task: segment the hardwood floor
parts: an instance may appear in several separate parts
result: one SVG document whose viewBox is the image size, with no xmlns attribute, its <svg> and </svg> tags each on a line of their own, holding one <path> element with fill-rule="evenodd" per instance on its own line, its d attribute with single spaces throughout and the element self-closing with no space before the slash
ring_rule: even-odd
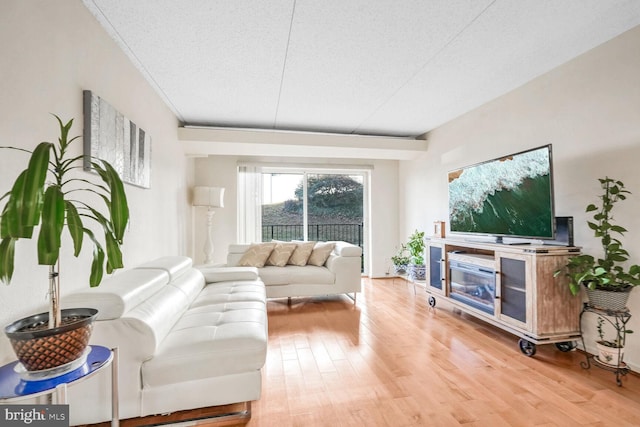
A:
<svg viewBox="0 0 640 427">
<path fill-rule="evenodd" d="M 622 388 L 616 385 L 614 374 L 596 367 L 586 371 L 579 366 L 585 355 L 580 351 L 561 352 L 553 345 L 539 345 L 535 357 L 527 357 L 519 351 L 517 337 L 467 315 L 453 312 L 442 299 L 437 299 L 437 309 L 429 307 L 424 289 L 418 287 L 416 296 L 412 285 L 402 279 L 364 280 L 363 292 L 357 296 L 357 306 L 345 295 L 320 298 L 294 298 L 289 306 L 286 299 L 268 301 L 269 337 L 267 361 L 263 371 L 263 390 L 261 399 L 252 403 L 252 419 L 240 425 L 249 427 L 372 426 L 566 426 L 640 426 L 640 377 L 634 374 L 624 376 Z M 121 426 L 129 427 L 210 415 L 220 411 L 219 407 L 174 414 L 167 418 L 124 421 Z M 198 426 L 239 425 L 202 420 Z M 230 407 L 223 410 L 232 411 L 241 409 Z"/>
<path fill-rule="evenodd" d="M 264 373 L 262 398 L 253 404 L 253 416 L 246 426 L 457 426 L 575 426 L 640 425 L 640 378 L 632 373 L 623 378 L 623 387 L 617 387 L 613 373 L 594 367 L 586 371 L 579 366 L 585 355 L 578 351 L 563 353 L 553 345 L 540 345 L 535 357 L 527 357 L 520 352 L 516 337 L 466 315 L 454 312 L 440 299 L 435 310 L 428 306 L 424 290 L 420 288 L 415 296 L 412 285 L 400 279 L 370 280 L 365 278 L 363 293 L 358 295 L 356 307 L 346 296 L 319 298 L 294 298 L 290 307 L 285 300 L 269 300 L 269 349 Z"/>
</svg>

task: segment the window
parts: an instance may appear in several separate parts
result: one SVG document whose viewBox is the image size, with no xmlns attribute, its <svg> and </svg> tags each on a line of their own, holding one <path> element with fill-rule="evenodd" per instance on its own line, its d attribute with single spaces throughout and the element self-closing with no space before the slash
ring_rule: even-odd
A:
<svg viewBox="0 0 640 427">
<path fill-rule="evenodd" d="M 366 209 L 366 185 L 368 181 L 368 172 L 360 170 L 307 170 L 284 168 L 246 166 L 239 169 L 239 229 L 239 241 L 244 242 L 282 240 L 314 240 L 318 241 L 343 240 L 364 248 Z"/>
</svg>

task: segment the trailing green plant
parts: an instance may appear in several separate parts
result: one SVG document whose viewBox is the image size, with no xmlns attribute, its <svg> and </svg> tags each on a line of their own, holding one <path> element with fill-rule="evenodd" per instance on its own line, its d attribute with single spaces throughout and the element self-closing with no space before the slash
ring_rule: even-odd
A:
<svg viewBox="0 0 640 427">
<path fill-rule="evenodd" d="M 56 327 L 60 322 L 59 289 L 59 278 L 55 266 L 58 264 L 63 230 L 67 228 L 73 243 L 73 255 L 78 258 L 83 246 L 85 236 L 94 243 L 89 282 L 90 286 L 100 285 L 105 270 L 109 273 L 123 266 L 121 247 L 129 216 L 128 204 L 122 181 L 115 170 L 108 162 L 92 158 L 90 164 L 102 182 L 97 183 L 72 173 L 83 168 L 84 155 L 74 156 L 69 155 L 69 147 L 79 136 L 68 139 L 73 119 L 64 124 L 60 118 L 54 115 L 59 124 L 60 134 L 57 143 L 42 142 L 32 151 L 15 147 L 0 147 L 30 153 L 27 168 L 20 173 L 10 190 L 1 197 L 0 201 L 7 199 L 0 216 L 0 282 L 10 283 L 14 270 L 16 242 L 21 239 L 33 239 L 35 228 L 39 226 L 37 245 L 38 265 L 49 265 L 49 293 L 51 312 L 49 327 Z M 89 192 L 103 201 L 106 214 L 88 203 L 74 198 L 78 193 Z M 84 225 L 87 220 L 99 225 L 104 234 L 104 246 L 90 229 Z"/>
<path fill-rule="evenodd" d="M 599 338 L 598 343 L 611 348 L 624 348 L 625 342 L 626 334 L 630 334 L 634 331 L 625 328 L 624 325 L 613 325 L 616 330 L 616 336 L 614 340 L 605 339 L 604 329 L 603 326 L 605 322 L 603 317 L 599 316 L 597 322 L 597 331 Z"/>
<path fill-rule="evenodd" d="M 416 230 L 409 238 L 407 245 L 406 245 L 410 254 L 411 262 L 415 265 L 425 265 L 424 255 L 425 245 L 424 238 L 425 232 Z"/>
<path fill-rule="evenodd" d="M 617 202 L 625 200 L 630 191 L 626 190 L 623 182 L 606 177 L 599 180 L 603 193 L 599 196 L 600 202 L 599 206 L 590 203 L 586 208 L 586 212 L 593 212 L 593 221 L 587 221 L 587 225 L 594 233 L 594 237 L 600 239 L 603 255 L 600 259 L 588 254 L 582 254 L 570 257 L 564 268 L 557 270 L 554 275 L 557 276 L 563 274 L 569 279 L 569 286 L 573 295 L 577 295 L 583 285 L 593 290 L 598 289 L 612 291 L 629 291 L 631 287 L 640 285 L 640 266 L 635 264 L 625 268 L 624 264 L 629 260 L 630 256 L 620 240 L 616 236 L 623 236 L 627 229 L 614 223 L 612 211 Z"/>
<path fill-rule="evenodd" d="M 400 266 L 407 266 L 411 261 L 408 250 L 406 244 L 401 244 L 401 246 L 397 253 L 393 256 L 391 258 L 393 265 Z"/>
</svg>

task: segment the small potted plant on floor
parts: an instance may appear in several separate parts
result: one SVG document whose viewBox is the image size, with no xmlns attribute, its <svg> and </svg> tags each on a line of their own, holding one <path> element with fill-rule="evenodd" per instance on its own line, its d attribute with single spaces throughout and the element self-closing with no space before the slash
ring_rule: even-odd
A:
<svg viewBox="0 0 640 427">
<path fill-rule="evenodd" d="M 425 249 L 425 245 L 424 238 L 425 232 L 416 230 L 409 238 L 407 245 L 411 260 L 408 271 L 410 280 L 426 280 L 426 268 L 424 255 Z"/>
<path fill-rule="evenodd" d="M 597 329 L 599 340 L 596 342 L 598 350 L 598 361 L 611 366 L 619 366 L 623 359 L 626 334 L 634 333 L 633 331 L 626 328 L 624 324 L 612 324 L 615 329 L 615 338 L 612 340 L 606 340 L 603 328 L 605 321 L 603 317 L 599 316 L 597 322 Z"/>
<path fill-rule="evenodd" d="M 406 274 L 408 266 L 411 260 L 409 256 L 408 250 L 406 244 L 402 244 L 396 255 L 392 256 L 391 260 L 394 266 L 394 270 L 395 274 Z"/>
<path fill-rule="evenodd" d="M 555 272 L 555 276 L 563 274 L 568 278 L 569 286 L 573 295 L 577 295 L 581 288 L 585 288 L 589 298 L 589 303 L 592 307 L 601 309 L 619 311 L 625 310 L 630 291 L 636 286 L 640 285 L 640 265 L 627 265 L 630 255 L 621 242 L 616 236 L 622 236 L 627 230 L 623 227 L 614 223 L 612 211 L 615 204 L 626 199 L 629 192 L 621 181 L 606 177 L 599 180 L 603 192 L 600 196 L 600 205 L 590 204 L 586 207 L 586 212 L 593 212 L 593 221 L 587 221 L 587 225 L 594 233 L 594 237 L 599 238 L 601 243 L 602 253 L 600 259 L 588 254 L 582 254 L 570 257 L 566 265 Z"/>
<path fill-rule="evenodd" d="M 60 132 L 57 143 L 42 142 L 32 151 L 15 147 L 0 147 L 31 154 L 26 169 L 19 174 L 10 190 L 0 198 L 5 203 L 0 215 L 0 282 L 9 283 L 13 277 L 16 243 L 21 239 L 33 239 L 35 230 L 39 228 L 37 246 L 38 264 L 49 266 L 49 313 L 40 313 L 14 322 L 4 329 L 21 363 L 27 371 L 47 371 L 68 365 L 81 358 L 88 343 L 96 310 L 83 308 L 60 310 L 60 296 L 59 258 L 63 230 L 67 229 L 72 240 L 74 256 L 78 256 L 87 237 L 93 244 L 93 256 L 89 281 L 90 286 L 96 286 L 101 282 L 105 268 L 108 273 L 123 267 L 121 247 L 129 215 L 128 205 L 122 181 L 113 167 L 106 161 L 92 159 L 91 164 L 100 181 L 83 175 L 82 169 L 83 155 L 73 156 L 69 151 L 71 144 L 80 137 L 68 138 L 73 120 L 65 124 L 56 116 Z M 104 235 L 104 246 L 86 223 L 95 223 Z M 86 200 L 100 201 L 104 208 L 97 207 Z M 88 193 L 90 197 L 80 200 L 78 195 Z"/>
</svg>

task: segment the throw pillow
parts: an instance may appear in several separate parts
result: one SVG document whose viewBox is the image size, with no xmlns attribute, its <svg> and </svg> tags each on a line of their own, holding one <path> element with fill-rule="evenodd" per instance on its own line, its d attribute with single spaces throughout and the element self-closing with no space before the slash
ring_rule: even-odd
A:
<svg viewBox="0 0 640 427">
<path fill-rule="evenodd" d="M 237 265 L 242 266 L 257 267 L 259 268 L 264 267 L 265 263 L 269 257 L 276 244 L 274 243 L 257 243 L 249 245 L 250 246 L 239 261 Z"/>
<path fill-rule="evenodd" d="M 284 267 L 293 253 L 297 246 L 297 244 L 293 243 L 283 243 L 277 242 L 274 248 L 266 262 L 265 265 L 269 265 L 273 266 Z"/>
<path fill-rule="evenodd" d="M 324 265 L 329 256 L 335 247 L 335 243 L 321 242 L 317 242 L 307 262 L 307 264 L 318 266 Z"/>
<path fill-rule="evenodd" d="M 306 265 L 316 243 L 315 241 L 310 241 L 306 242 L 302 241 L 303 242 L 296 242 L 296 247 L 294 251 L 288 261 L 288 265 L 302 266 Z"/>
</svg>

